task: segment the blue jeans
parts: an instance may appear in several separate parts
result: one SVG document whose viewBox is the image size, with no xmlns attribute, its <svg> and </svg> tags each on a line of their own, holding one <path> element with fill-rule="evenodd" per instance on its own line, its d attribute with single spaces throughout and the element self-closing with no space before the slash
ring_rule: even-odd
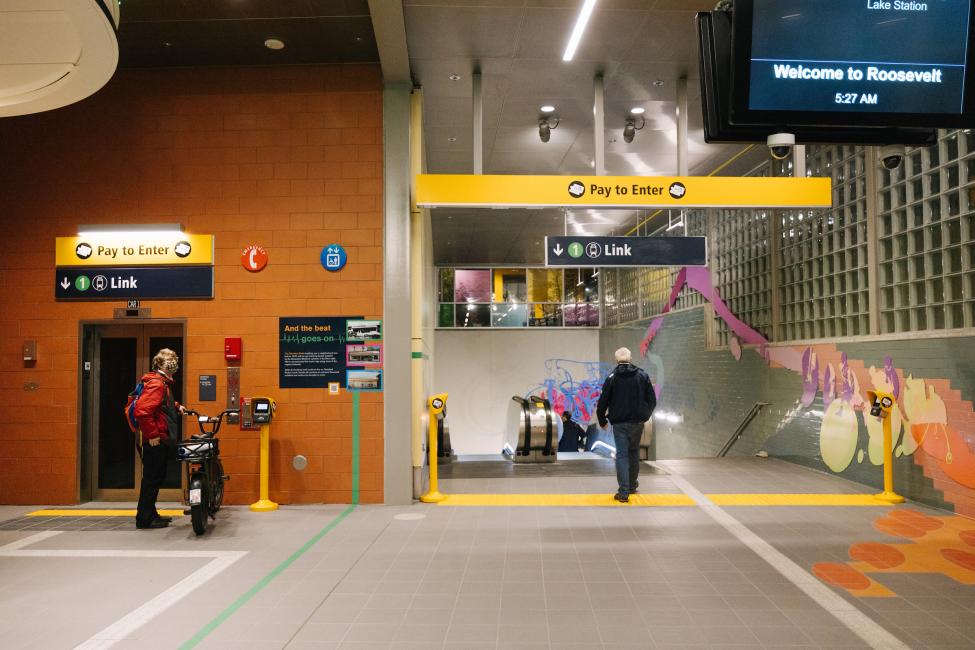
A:
<svg viewBox="0 0 975 650">
<path fill-rule="evenodd" d="M 615 462 L 619 491 L 622 495 L 627 495 L 636 489 L 640 466 L 639 446 L 644 427 L 644 423 L 613 423 L 613 431 L 616 448 L 616 457 Z"/>
</svg>

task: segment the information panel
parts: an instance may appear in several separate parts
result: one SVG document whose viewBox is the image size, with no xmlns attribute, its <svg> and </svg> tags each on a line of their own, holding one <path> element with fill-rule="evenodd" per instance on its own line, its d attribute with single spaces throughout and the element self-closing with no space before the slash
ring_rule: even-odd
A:
<svg viewBox="0 0 975 650">
<path fill-rule="evenodd" d="M 171 267 L 107 267 L 57 268 L 55 275 L 55 297 L 59 300 L 96 301 L 101 300 L 168 298 L 213 298 L 213 266 L 175 266 Z"/>
<path fill-rule="evenodd" d="M 555 236 L 546 238 L 546 266 L 589 266 L 612 267 L 678 266 L 707 266 L 707 246 L 705 237 L 597 237 Z"/>
<path fill-rule="evenodd" d="M 971 3 L 967 0 L 753 0 L 748 95 L 749 111 L 810 111 L 863 113 L 961 114 L 964 110 L 965 85 Z M 739 38 L 737 18 L 735 40 Z"/>
<path fill-rule="evenodd" d="M 346 346 L 347 342 L 346 321 L 354 317 L 281 317 L 279 321 L 279 388 L 326 388 L 329 383 L 337 382 L 346 388 Z"/>
</svg>

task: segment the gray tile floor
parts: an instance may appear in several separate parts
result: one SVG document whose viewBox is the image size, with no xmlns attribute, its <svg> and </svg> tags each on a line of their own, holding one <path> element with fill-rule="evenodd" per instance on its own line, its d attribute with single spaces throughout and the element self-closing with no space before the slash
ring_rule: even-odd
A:
<svg viewBox="0 0 975 650">
<path fill-rule="evenodd" d="M 360 506 L 205 637 L 200 648 L 802 648 L 863 648 L 867 644 L 699 508 L 455 508 L 419 505 L 403 507 Z M 119 648 L 174 648 L 180 646 L 288 558 L 345 509 L 331 506 L 286 508 L 264 515 L 228 507 L 205 538 L 194 537 L 185 518 L 166 531 L 65 531 L 26 548 L 40 550 L 248 551 L 246 556 L 114 645 Z M 0 548 L 0 648 L 72 648 L 206 565 L 207 559 L 158 557 L 150 559 L 3 556 Z M 900 595 L 893 599 L 863 599 L 836 592 L 912 648 L 975 648 L 975 589 L 939 575 L 883 575 L 883 581 Z M 870 524 L 885 511 L 877 508 L 735 508 L 724 509 L 807 571 L 814 562 L 846 560 L 847 546 L 858 541 L 890 541 Z M 858 486 L 776 461 L 707 460 L 665 464 L 704 492 L 857 492 Z M 545 479 L 505 479 L 506 484 L 481 486 L 481 493 L 524 487 L 545 492 L 605 490 L 610 477 L 560 477 Z M 678 491 L 667 474 L 646 475 L 646 492 Z M 36 533 L 0 530 L 0 547 Z M 401 515 L 421 515 L 421 519 L 401 520 Z M 461 478 L 450 489 L 467 486 Z"/>
</svg>

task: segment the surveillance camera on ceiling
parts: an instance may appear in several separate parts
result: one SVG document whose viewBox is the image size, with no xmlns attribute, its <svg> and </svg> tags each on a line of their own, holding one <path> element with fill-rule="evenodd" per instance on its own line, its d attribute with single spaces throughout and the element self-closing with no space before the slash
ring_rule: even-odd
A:
<svg viewBox="0 0 975 650">
<path fill-rule="evenodd" d="M 623 138 L 625 143 L 630 143 L 634 140 L 636 131 L 642 129 L 646 123 L 645 119 L 640 116 L 640 125 L 636 127 L 637 119 L 633 117 L 627 117 L 623 131 Z"/>
<path fill-rule="evenodd" d="M 560 120 L 558 117 L 551 118 L 547 117 L 539 118 L 538 126 L 539 130 L 539 137 L 541 142 L 545 143 L 549 142 L 551 135 L 551 130 L 555 129 L 558 127 Z"/>
<path fill-rule="evenodd" d="M 906 154 L 906 148 L 902 145 L 887 145 L 880 148 L 879 156 L 880 165 L 886 170 L 891 171 L 900 167 Z"/>
<path fill-rule="evenodd" d="M 773 158 L 777 160 L 784 160 L 790 155 L 795 144 L 795 135 L 791 133 L 775 133 L 768 136 L 767 141 L 767 145 Z"/>
</svg>

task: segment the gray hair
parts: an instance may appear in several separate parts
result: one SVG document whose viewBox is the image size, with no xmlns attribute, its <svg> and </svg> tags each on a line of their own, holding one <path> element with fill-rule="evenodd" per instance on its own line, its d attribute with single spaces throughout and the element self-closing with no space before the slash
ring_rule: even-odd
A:
<svg viewBox="0 0 975 650">
<path fill-rule="evenodd" d="M 626 363 L 630 362 L 632 358 L 632 354 L 630 350 L 626 347 L 622 347 L 615 351 L 615 358 L 618 363 Z"/>
</svg>

